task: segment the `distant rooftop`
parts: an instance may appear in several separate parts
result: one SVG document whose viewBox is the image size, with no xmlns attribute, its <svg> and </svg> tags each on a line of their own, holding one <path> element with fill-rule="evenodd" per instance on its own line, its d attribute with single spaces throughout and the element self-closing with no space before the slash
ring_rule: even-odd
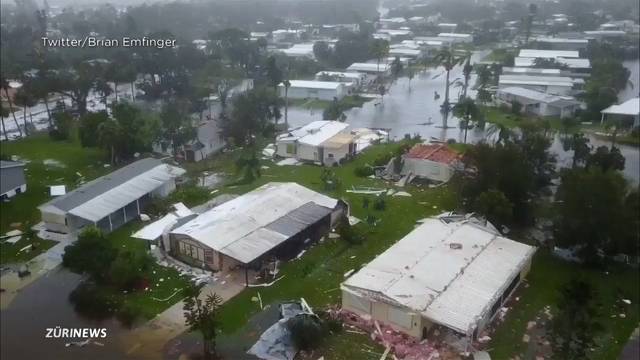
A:
<svg viewBox="0 0 640 360">
<path fill-rule="evenodd" d="M 579 51 L 557 50 L 549 50 L 527 49 L 521 49 L 518 57 L 539 58 L 579 58 Z"/>
</svg>

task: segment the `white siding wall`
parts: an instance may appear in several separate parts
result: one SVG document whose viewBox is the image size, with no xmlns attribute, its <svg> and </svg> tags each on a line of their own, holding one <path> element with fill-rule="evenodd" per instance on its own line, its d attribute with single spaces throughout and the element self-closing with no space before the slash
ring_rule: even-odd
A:
<svg viewBox="0 0 640 360">
<path fill-rule="evenodd" d="M 444 182 L 449 180 L 454 173 L 454 169 L 447 165 L 427 160 L 419 159 L 405 158 L 402 173 L 404 175 L 411 173 L 419 177 L 425 178 L 430 180 Z"/>
<path fill-rule="evenodd" d="M 345 144 L 340 148 L 324 148 L 324 159 L 323 161 L 324 165 L 331 165 L 338 162 L 349 154 L 349 144 Z M 332 157 L 328 156 L 332 153 Z"/>
<path fill-rule="evenodd" d="M 295 141 L 291 140 L 283 140 L 285 141 L 280 140 L 282 141 L 277 141 L 276 146 L 276 155 L 277 155 L 281 157 L 295 157 L 296 155 L 295 150 L 296 146 Z M 294 152 L 292 153 L 287 152 L 287 148 L 289 145 L 289 148 L 293 147 Z"/>
<path fill-rule="evenodd" d="M 299 160 L 312 161 L 320 161 L 323 159 L 316 158 L 318 157 L 320 152 L 318 147 L 304 144 L 298 143 L 297 150 L 297 157 Z"/>
<path fill-rule="evenodd" d="M 345 87 L 341 86 L 336 89 L 319 89 L 290 87 L 288 91 L 288 97 L 291 99 L 305 99 L 309 98 L 314 99 L 327 100 L 329 101 L 335 98 L 341 99 L 344 95 L 344 88 Z M 280 96 L 284 97 L 284 87 L 280 87 Z"/>
</svg>

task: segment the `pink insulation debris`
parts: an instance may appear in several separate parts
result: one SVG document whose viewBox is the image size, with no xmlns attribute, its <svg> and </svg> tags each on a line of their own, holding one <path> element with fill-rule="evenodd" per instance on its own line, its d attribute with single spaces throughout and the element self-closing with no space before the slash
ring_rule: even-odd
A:
<svg viewBox="0 0 640 360">
<path fill-rule="evenodd" d="M 399 359 L 410 360 L 429 360 L 442 359 L 438 350 L 437 345 L 427 340 L 420 341 L 402 332 L 395 330 L 389 326 L 371 319 L 362 317 L 354 313 L 347 310 L 335 310 L 336 315 L 343 320 L 345 324 L 352 326 L 371 334 L 372 339 L 386 348 L 390 347 L 391 352 Z"/>
</svg>

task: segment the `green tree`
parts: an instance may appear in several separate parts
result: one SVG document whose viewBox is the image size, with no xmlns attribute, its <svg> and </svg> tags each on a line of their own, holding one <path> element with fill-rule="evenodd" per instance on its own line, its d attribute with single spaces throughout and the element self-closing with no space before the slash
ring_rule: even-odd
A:
<svg viewBox="0 0 640 360">
<path fill-rule="evenodd" d="M 80 142 L 83 147 L 93 147 L 98 146 L 98 139 L 97 135 L 99 126 L 103 123 L 110 120 L 108 115 L 106 111 L 101 111 L 97 112 L 92 112 L 87 114 L 80 118 L 79 123 L 79 131 L 78 131 Z"/>
<path fill-rule="evenodd" d="M 184 308 L 183 306 L 185 321 L 191 332 L 199 332 L 203 338 L 204 359 L 210 359 L 216 355 L 216 339 L 219 326 L 218 314 L 223 301 L 221 297 L 215 293 L 208 294 L 203 302 L 200 295 L 202 289 L 202 285 L 191 284 L 185 291 Z"/>
<path fill-rule="evenodd" d="M 469 128 L 472 121 L 478 118 L 480 114 L 480 110 L 476 105 L 474 100 L 470 98 L 464 97 L 454 106 L 453 111 L 455 115 L 463 120 L 462 125 L 463 123 L 465 133 L 464 134 L 464 142 L 466 145 L 467 139 L 467 133 Z"/>
<path fill-rule="evenodd" d="M 14 100 L 17 106 L 23 106 L 23 119 L 25 134 L 29 136 L 30 130 L 28 130 L 34 127 L 32 123 L 30 127 L 27 121 L 27 108 L 29 108 L 36 105 L 37 102 L 33 91 L 32 84 L 30 79 L 25 78 L 22 85 L 15 94 Z"/>
<path fill-rule="evenodd" d="M 565 151 L 573 150 L 572 167 L 576 168 L 575 167 L 579 164 L 585 164 L 590 155 L 591 149 L 589 145 L 590 140 L 581 133 L 576 133 L 569 137 L 562 139 L 563 147 Z"/>
<path fill-rule="evenodd" d="M 391 72 L 394 79 L 394 80 L 398 78 L 399 78 L 403 71 L 403 65 L 399 57 L 395 57 L 390 66 L 391 66 Z"/>
<path fill-rule="evenodd" d="M 66 247 L 63 257 L 63 266 L 75 272 L 89 274 L 95 281 L 105 281 L 109 268 L 116 256 L 116 251 L 98 228 L 92 226 L 86 228 L 80 233 L 76 242 Z"/>
<path fill-rule="evenodd" d="M 54 125 L 49 131 L 50 136 L 55 140 L 67 140 L 71 137 L 71 133 L 73 128 L 74 122 L 72 115 L 70 113 L 61 111 L 56 111 L 53 115 L 54 121 Z"/>
<path fill-rule="evenodd" d="M 625 158 L 620 152 L 619 148 L 615 147 L 609 148 L 605 146 L 601 146 L 596 149 L 594 153 L 588 155 L 586 159 L 586 165 L 589 167 L 595 166 L 600 168 L 604 172 L 611 170 L 624 170 L 625 166 Z"/>
<path fill-rule="evenodd" d="M 266 63 L 266 76 L 270 84 L 276 91 L 278 86 L 283 80 L 283 74 L 282 70 L 278 67 L 275 56 L 268 56 Z"/>
<path fill-rule="evenodd" d="M 473 66 L 471 63 L 471 54 L 472 53 L 468 52 L 465 58 L 466 58 L 463 68 L 464 83 L 463 90 L 462 98 L 466 98 L 467 96 L 467 91 L 471 74 L 473 70 Z"/>
<path fill-rule="evenodd" d="M 581 360 L 590 358 L 590 349 L 597 346 L 595 336 L 603 330 L 602 325 L 597 322 L 598 311 L 594 301 L 597 295 L 591 284 L 581 280 L 573 279 L 561 287 L 558 302 L 558 310 L 551 322 L 548 337 L 551 343 L 555 357 L 570 360 Z"/>
<path fill-rule="evenodd" d="M 319 346 L 319 345 L 326 334 L 322 321 L 317 316 L 310 314 L 300 314 L 291 318 L 287 322 L 287 326 L 290 332 L 294 344 L 297 349 L 307 351 L 312 350 Z"/>
<path fill-rule="evenodd" d="M 130 290 L 136 287 L 148 274 L 154 263 L 154 259 L 148 253 L 137 251 L 125 250 L 118 253 L 118 255 L 110 265 L 109 270 L 109 279 L 112 284 L 122 290 Z"/>
<path fill-rule="evenodd" d="M 494 189 L 490 189 L 480 194 L 476 200 L 474 206 L 476 212 L 482 215 L 491 223 L 499 228 L 504 225 L 507 225 L 511 223 L 513 218 L 513 205 L 502 192 Z"/>
<path fill-rule="evenodd" d="M 629 222 L 629 214 L 637 210 L 634 206 L 633 196 L 638 196 L 627 193 L 627 183 L 623 176 L 617 171 L 603 171 L 598 167 L 568 169 L 562 173 L 561 182 L 556 195 L 557 216 L 554 222 L 555 239 L 561 247 L 576 247 L 581 258 L 589 264 L 597 264 L 602 263 L 598 252 L 603 251 L 607 254 L 614 254 L 618 252 L 625 252 L 629 255 L 637 255 L 637 247 L 640 240 L 638 235 L 637 228 L 630 226 L 634 221 Z"/>
<path fill-rule="evenodd" d="M 113 120 L 109 120 L 103 122 L 98 125 L 97 130 L 97 145 L 102 148 L 106 150 L 109 154 L 110 164 L 115 164 L 117 159 L 117 152 L 116 152 L 119 147 L 121 139 L 122 129 L 120 125 L 117 121 Z"/>
</svg>

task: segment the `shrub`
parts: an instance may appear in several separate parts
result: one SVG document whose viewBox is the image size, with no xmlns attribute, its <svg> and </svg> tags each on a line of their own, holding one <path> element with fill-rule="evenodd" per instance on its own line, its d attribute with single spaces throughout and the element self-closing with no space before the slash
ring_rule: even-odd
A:
<svg viewBox="0 0 640 360">
<path fill-rule="evenodd" d="M 129 290 L 135 288 L 143 279 L 148 273 L 154 262 L 153 258 L 147 253 L 126 250 L 119 253 L 115 260 L 111 264 L 109 271 L 109 279 L 112 284 L 122 290 Z"/>
<path fill-rule="evenodd" d="M 66 247 L 63 257 L 63 266 L 68 268 L 75 272 L 88 274 L 97 281 L 103 281 L 112 263 L 116 256 L 116 251 L 108 240 L 107 240 L 99 229 L 95 227 L 89 227 L 82 231 L 75 243 Z"/>
<path fill-rule="evenodd" d="M 120 298 L 118 297 L 112 296 L 106 288 L 98 286 L 96 284 L 88 282 L 83 282 L 72 291 L 69 295 L 69 301 L 74 307 L 75 311 L 82 315 L 95 320 L 104 320 L 110 318 L 121 306 Z"/>
<path fill-rule="evenodd" d="M 375 210 L 380 211 L 384 211 L 386 208 L 386 202 L 383 196 L 380 196 L 375 199 L 374 204 L 373 206 Z"/>
<path fill-rule="evenodd" d="M 374 169 L 370 166 L 365 165 L 363 166 L 359 166 L 354 169 L 354 174 L 359 177 L 366 177 L 370 176 L 374 174 Z"/>
<path fill-rule="evenodd" d="M 386 166 L 394 155 L 393 153 L 388 153 L 386 154 L 381 154 L 377 156 L 373 163 L 374 163 L 374 166 Z"/>
<path fill-rule="evenodd" d="M 350 244 L 358 244 L 362 243 L 362 238 L 357 234 L 349 223 L 347 218 L 343 217 L 340 222 L 336 228 L 336 231 L 344 241 Z"/>
</svg>

